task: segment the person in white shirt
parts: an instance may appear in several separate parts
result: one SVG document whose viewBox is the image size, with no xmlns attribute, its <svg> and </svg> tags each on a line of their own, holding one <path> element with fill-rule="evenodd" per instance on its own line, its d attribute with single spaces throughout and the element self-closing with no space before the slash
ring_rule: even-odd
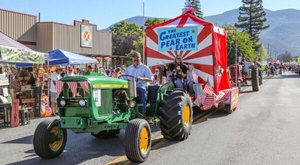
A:
<svg viewBox="0 0 300 165">
<path fill-rule="evenodd" d="M 57 97 L 56 86 L 57 82 L 61 79 L 62 68 L 58 67 L 56 67 L 56 72 L 54 72 L 51 78 L 50 95 L 51 93 L 51 103 L 52 115 L 55 115 L 56 113 L 56 108 L 57 104 L 56 104 L 58 95 Z"/>
<path fill-rule="evenodd" d="M 68 77 L 71 76 L 75 76 L 74 69 L 73 67 L 68 67 L 68 72 L 66 76 Z"/>
</svg>

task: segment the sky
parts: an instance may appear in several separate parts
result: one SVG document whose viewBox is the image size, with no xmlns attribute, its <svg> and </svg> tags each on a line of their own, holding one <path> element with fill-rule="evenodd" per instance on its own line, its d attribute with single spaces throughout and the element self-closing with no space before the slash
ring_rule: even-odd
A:
<svg viewBox="0 0 300 165">
<path fill-rule="evenodd" d="M 104 29 L 115 23 L 128 18 L 136 16 L 143 16 L 143 1 L 145 5 L 145 16 L 165 18 L 172 18 L 181 14 L 185 0 L 0 0 L 0 9 L 5 9 L 28 14 L 37 15 L 40 11 L 41 15 L 41 21 L 50 21 L 68 24 L 73 24 L 73 20 L 80 20 L 85 19 L 90 20 L 90 23 L 98 25 L 98 29 Z M 201 4 L 201 8 L 205 16 L 217 15 L 230 10 L 239 8 L 242 4 L 241 0 L 200 0 Z M 300 10 L 300 0 L 287 0 L 283 1 L 279 0 L 264 0 L 263 3 L 264 8 L 275 11 L 275 10 L 288 9 L 292 8 Z"/>
</svg>

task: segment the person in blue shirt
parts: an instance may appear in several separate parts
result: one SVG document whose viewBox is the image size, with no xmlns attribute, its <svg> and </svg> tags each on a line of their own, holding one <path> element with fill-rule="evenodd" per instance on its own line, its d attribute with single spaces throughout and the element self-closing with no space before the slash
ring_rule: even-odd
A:
<svg viewBox="0 0 300 165">
<path fill-rule="evenodd" d="M 147 88 L 150 82 L 152 82 L 153 76 L 151 71 L 148 66 L 144 65 L 141 61 L 141 54 L 138 52 L 134 52 L 134 54 L 132 58 L 133 64 L 126 68 L 124 75 L 129 75 L 133 76 L 137 78 L 137 92 L 139 96 L 140 101 L 142 102 L 142 113 L 145 114 L 146 112 L 147 94 Z"/>
<path fill-rule="evenodd" d="M 195 66 L 191 63 L 188 64 L 187 77 L 187 88 L 189 92 L 190 95 L 193 96 L 195 95 L 195 92 L 193 86 L 194 84 L 198 84 L 198 77 L 199 77 L 196 73 L 194 67 Z"/>
</svg>

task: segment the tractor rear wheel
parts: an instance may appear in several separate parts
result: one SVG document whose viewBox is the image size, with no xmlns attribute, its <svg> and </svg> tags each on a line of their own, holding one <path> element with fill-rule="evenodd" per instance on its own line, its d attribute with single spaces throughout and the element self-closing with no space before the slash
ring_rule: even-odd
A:
<svg viewBox="0 0 300 165">
<path fill-rule="evenodd" d="M 148 157 L 150 153 L 151 143 L 151 130 L 149 124 L 146 120 L 142 119 L 133 119 L 135 120 L 131 120 L 126 128 L 125 141 L 125 152 L 128 159 L 133 162 L 138 162 L 140 163 L 145 161 Z"/>
<path fill-rule="evenodd" d="M 258 69 L 255 67 L 253 67 L 251 73 L 251 77 L 252 83 L 251 81 L 253 91 L 259 91 L 259 82 Z"/>
<path fill-rule="evenodd" d="M 91 135 L 97 138 L 104 139 L 112 138 L 116 137 L 117 134 L 119 134 L 119 130 L 111 130 L 107 131 L 102 131 L 98 133 L 91 133 Z"/>
<path fill-rule="evenodd" d="M 63 129 L 59 127 L 59 120 L 55 119 L 56 120 L 46 120 L 40 123 L 36 129 L 34 135 L 33 142 L 33 146 L 36 154 L 41 157 L 45 159 L 49 159 L 57 157 L 62 153 L 65 147 L 67 138 L 67 133 L 66 129 Z"/>
<path fill-rule="evenodd" d="M 192 126 L 193 116 L 192 106 L 192 102 L 189 96 L 185 92 L 178 90 L 174 90 L 176 91 L 171 91 L 164 95 L 164 98 L 160 105 L 158 112 L 158 115 L 160 119 L 160 126 L 162 134 L 163 135 L 165 139 L 172 140 L 183 140 L 187 139 L 190 134 Z"/>
</svg>

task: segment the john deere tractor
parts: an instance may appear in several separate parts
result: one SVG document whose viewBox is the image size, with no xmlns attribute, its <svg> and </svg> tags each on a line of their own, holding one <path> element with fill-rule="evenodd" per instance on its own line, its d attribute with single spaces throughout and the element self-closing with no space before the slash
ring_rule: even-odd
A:
<svg viewBox="0 0 300 165">
<path fill-rule="evenodd" d="M 71 130 L 76 133 L 88 133 L 97 138 L 108 138 L 116 136 L 121 129 L 126 129 L 125 134 L 125 152 L 128 159 L 134 162 L 142 162 L 146 160 L 149 155 L 151 146 L 151 129 L 150 125 L 160 125 L 162 135 L 169 140 L 183 140 L 187 139 L 191 132 L 192 116 L 192 103 L 190 97 L 183 90 L 175 89 L 173 83 L 167 83 L 161 86 L 149 86 L 148 91 L 147 114 L 140 113 L 141 105 L 138 98 L 136 87 L 137 78 L 130 76 L 126 76 L 128 80 L 120 78 L 113 78 L 94 73 L 88 75 L 69 77 L 62 78 L 57 84 L 59 95 L 57 102 L 59 119 L 49 119 L 40 123 L 36 129 L 34 135 L 33 144 L 36 154 L 43 158 L 48 159 L 54 158 L 60 155 L 63 151 L 65 147 L 67 139 L 67 129 Z"/>
</svg>

